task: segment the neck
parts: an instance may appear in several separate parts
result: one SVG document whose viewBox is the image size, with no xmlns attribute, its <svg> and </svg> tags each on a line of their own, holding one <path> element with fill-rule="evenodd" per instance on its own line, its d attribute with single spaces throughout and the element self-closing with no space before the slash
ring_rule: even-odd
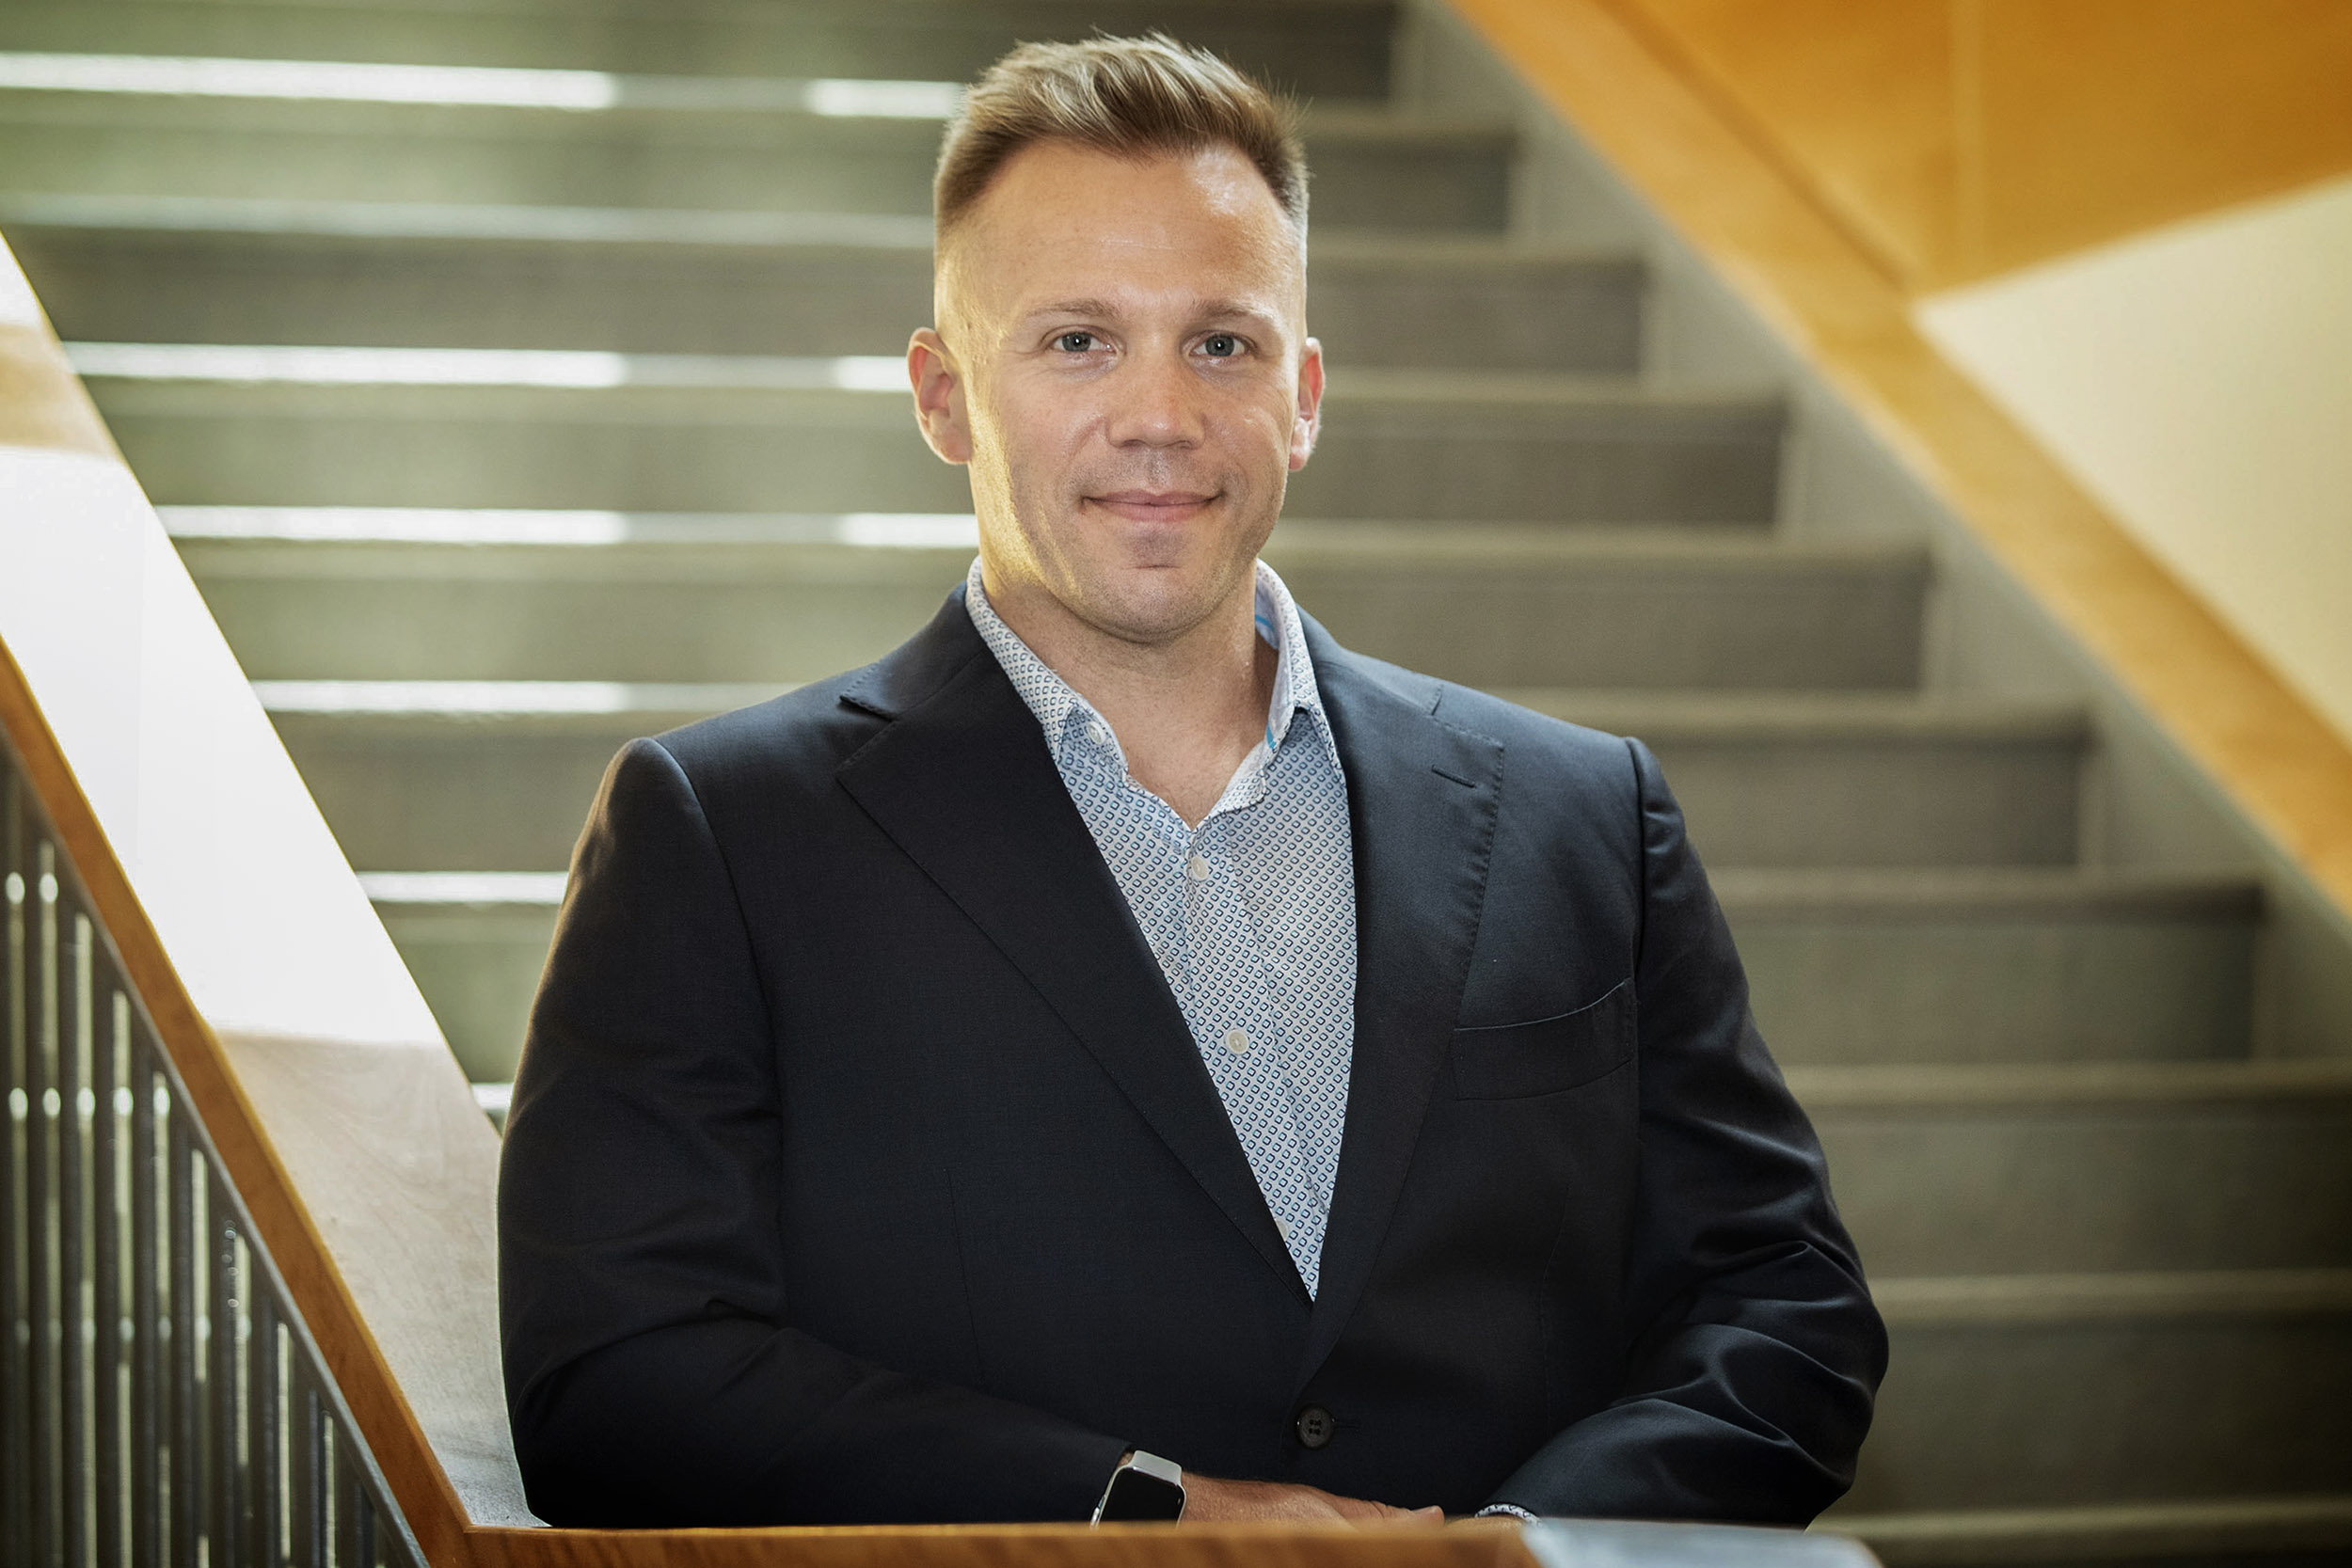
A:
<svg viewBox="0 0 2352 1568">
<path fill-rule="evenodd" d="M 1254 574 L 1200 623 L 1165 642 L 1140 643 L 1107 633 L 1078 617 L 1042 588 L 1004 582 L 983 563 L 983 584 L 993 610 L 1035 654 L 1103 716 L 1119 738 L 1131 776 L 1196 827 L 1204 818 L 1243 760 L 1263 738 L 1279 659 L 1276 651 L 1258 636 L 1254 625 Z"/>
</svg>

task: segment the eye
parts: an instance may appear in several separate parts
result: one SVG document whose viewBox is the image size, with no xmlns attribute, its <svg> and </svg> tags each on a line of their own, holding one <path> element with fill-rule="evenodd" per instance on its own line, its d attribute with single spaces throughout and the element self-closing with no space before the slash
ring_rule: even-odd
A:
<svg viewBox="0 0 2352 1568">
<path fill-rule="evenodd" d="M 1241 341 L 1232 334 L 1218 333 L 1211 335 L 1201 342 L 1201 352 L 1212 357 L 1229 357 L 1238 355 L 1242 350 Z"/>
<path fill-rule="evenodd" d="M 1054 341 L 1054 345 L 1058 351 L 1071 354 L 1086 354 L 1098 345 L 1098 341 L 1094 334 L 1081 330 L 1071 330 L 1057 335 Z"/>
</svg>

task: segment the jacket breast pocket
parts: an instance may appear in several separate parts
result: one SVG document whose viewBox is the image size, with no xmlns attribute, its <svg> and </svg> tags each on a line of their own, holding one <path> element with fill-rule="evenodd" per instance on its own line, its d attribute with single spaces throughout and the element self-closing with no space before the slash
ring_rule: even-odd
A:
<svg viewBox="0 0 2352 1568">
<path fill-rule="evenodd" d="M 1564 1091 L 1610 1074 L 1633 1057 L 1636 1038 L 1636 998 L 1630 977 L 1595 1002 L 1571 1012 L 1518 1023 L 1454 1030 L 1452 1053 L 1455 1092 L 1459 1099 L 1492 1100 L 1525 1098 Z"/>
</svg>

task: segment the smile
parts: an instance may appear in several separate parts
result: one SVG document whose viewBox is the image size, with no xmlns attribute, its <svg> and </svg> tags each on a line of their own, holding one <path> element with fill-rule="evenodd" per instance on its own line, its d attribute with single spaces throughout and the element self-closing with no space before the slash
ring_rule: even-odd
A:
<svg viewBox="0 0 2352 1568">
<path fill-rule="evenodd" d="M 1145 522 L 1174 522 L 1187 520 L 1207 509 L 1216 499 L 1216 495 L 1192 492 L 1129 489 L 1086 498 L 1092 505 L 1130 520 Z"/>
</svg>

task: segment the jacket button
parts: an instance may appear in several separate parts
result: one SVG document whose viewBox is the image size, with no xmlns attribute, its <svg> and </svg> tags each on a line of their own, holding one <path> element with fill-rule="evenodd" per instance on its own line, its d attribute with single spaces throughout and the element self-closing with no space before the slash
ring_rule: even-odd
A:
<svg viewBox="0 0 2352 1568">
<path fill-rule="evenodd" d="M 1308 1449 L 1320 1449 L 1330 1442 L 1336 1431 L 1336 1421 L 1328 1411 L 1318 1405 L 1310 1404 L 1299 1410 L 1295 1421 L 1295 1429 L 1298 1441 Z"/>
</svg>

